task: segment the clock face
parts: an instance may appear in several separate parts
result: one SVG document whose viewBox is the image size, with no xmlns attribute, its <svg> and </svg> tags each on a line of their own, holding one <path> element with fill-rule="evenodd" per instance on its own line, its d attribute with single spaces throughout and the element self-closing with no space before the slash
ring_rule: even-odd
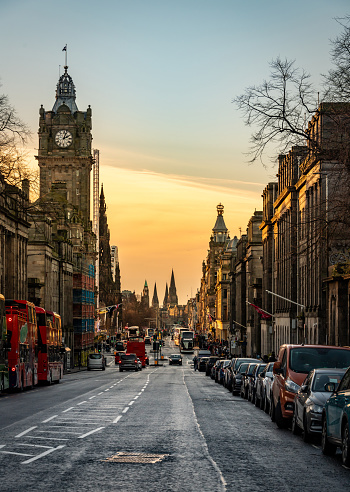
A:
<svg viewBox="0 0 350 492">
<path fill-rule="evenodd" d="M 67 130 L 61 130 L 56 133 L 55 140 L 56 144 L 60 147 L 65 148 L 71 145 L 73 140 L 72 134 Z"/>
</svg>

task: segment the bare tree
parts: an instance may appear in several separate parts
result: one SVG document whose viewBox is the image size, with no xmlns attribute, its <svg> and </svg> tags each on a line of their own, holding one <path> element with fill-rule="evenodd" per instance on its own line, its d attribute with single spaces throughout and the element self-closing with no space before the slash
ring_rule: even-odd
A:
<svg viewBox="0 0 350 492">
<path fill-rule="evenodd" d="M 22 179 L 28 179 L 31 185 L 32 190 L 36 193 L 38 189 L 38 171 L 33 170 L 28 164 L 27 155 L 22 149 L 31 137 L 31 133 L 27 125 L 19 118 L 15 109 L 10 104 L 7 95 L 0 95 L 0 172 L 7 183 L 14 186 L 21 187 Z"/>
<path fill-rule="evenodd" d="M 273 144 L 278 144 L 278 153 L 284 153 L 291 147 L 295 145 L 305 145 L 305 141 L 312 138 L 305 133 L 305 122 L 315 111 L 317 107 L 317 95 L 315 98 L 315 91 L 310 81 L 310 75 L 295 66 L 295 61 L 278 58 L 270 63 L 271 71 L 269 80 L 264 80 L 262 84 L 248 87 L 242 95 L 236 97 L 233 101 L 244 116 L 246 126 L 256 127 L 251 136 L 251 148 L 249 152 L 252 162 L 260 159 L 263 163 L 263 156 L 267 147 Z"/>
<path fill-rule="evenodd" d="M 331 51 L 331 57 L 334 67 L 329 70 L 328 74 L 324 75 L 325 95 L 326 99 L 332 101 L 341 101 L 350 102 L 350 15 L 335 20 L 342 26 L 343 30 L 341 34 L 331 41 L 332 46 Z"/>
</svg>

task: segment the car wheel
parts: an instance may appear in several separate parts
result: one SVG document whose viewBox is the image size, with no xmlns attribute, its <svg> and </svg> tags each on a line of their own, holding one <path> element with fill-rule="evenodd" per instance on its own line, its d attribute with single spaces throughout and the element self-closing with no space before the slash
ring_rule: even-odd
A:
<svg viewBox="0 0 350 492">
<path fill-rule="evenodd" d="M 257 396 L 257 394 L 255 391 L 254 399 L 254 403 L 256 407 L 260 407 L 261 397 L 260 400 Z"/>
<path fill-rule="evenodd" d="M 269 414 L 272 422 L 275 422 L 275 407 L 272 395 L 271 396 L 270 405 Z"/>
<path fill-rule="evenodd" d="M 303 441 L 307 443 L 310 441 L 310 434 L 308 430 L 307 421 L 306 415 L 304 415 L 303 422 Z"/>
<path fill-rule="evenodd" d="M 283 418 L 280 401 L 279 400 L 275 408 L 275 421 L 278 427 L 279 428 L 283 429 L 287 427 L 287 420 L 284 418 Z"/>
<path fill-rule="evenodd" d="M 342 432 L 342 459 L 343 465 L 344 465 L 348 467 L 350 466 L 350 439 L 349 426 L 347 422 L 345 422 Z"/>
<path fill-rule="evenodd" d="M 261 396 L 260 401 L 260 409 L 263 410 L 265 409 L 265 397 L 264 392 Z"/>
<path fill-rule="evenodd" d="M 293 414 L 292 425 L 292 433 L 295 435 L 300 435 L 301 430 L 297 423 L 296 413 L 295 410 Z"/>
<path fill-rule="evenodd" d="M 327 426 L 326 417 L 324 416 L 322 424 L 322 440 L 321 438 L 322 453 L 325 455 L 334 455 L 336 452 L 336 446 L 330 443 L 328 439 L 327 432 Z"/>
<path fill-rule="evenodd" d="M 119 368 L 119 372 L 123 372 L 123 369 Z"/>
</svg>

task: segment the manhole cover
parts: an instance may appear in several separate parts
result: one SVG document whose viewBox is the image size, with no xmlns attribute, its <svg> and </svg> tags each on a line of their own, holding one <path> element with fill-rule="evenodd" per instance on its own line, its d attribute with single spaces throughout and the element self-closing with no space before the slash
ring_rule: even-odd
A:
<svg viewBox="0 0 350 492">
<path fill-rule="evenodd" d="M 136 453 L 119 452 L 103 461 L 107 462 L 120 463 L 147 463 L 151 464 L 155 463 L 160 462 L 169 455 L 167 454 L 160 454 L 140 453 Z"/>
</svg>

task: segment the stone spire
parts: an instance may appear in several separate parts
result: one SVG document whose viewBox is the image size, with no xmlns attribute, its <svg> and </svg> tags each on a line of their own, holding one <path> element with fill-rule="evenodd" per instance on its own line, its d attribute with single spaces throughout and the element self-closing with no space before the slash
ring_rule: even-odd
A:
<svg viewBox="0 0 350 492">
<path fill-rule="evenodd" d="M 152 307 L 155 308 L 159 308 L 159 302 L 157 292 L 156 282 L 154 286 L 154 291 L 152 301 Z"/>
<path fill-rule="evenodd" d="M 63 104 L 67 106 L 70 110 L 72 114 L 78 111 L 78 108 L 75 101 L 76 97 L 76 93 L 75 86 L 71 77 L 67 72 L 68 68 L 67 64 L 64 68 L 65 70 L 64 74 L 60 77 L 56 89 L 56 100 L 52 110 L 53 112 L 57 112 L 58 108 Z"/>
<path fill-rule="evenodd" d="M 166 282 L 166 287 L 163 303 L 163 308 L 167 308 L 168 302 L 168 285 Z"/>
<path fill-rule="evenodd" d="M 145 280 L 145 282 L 141 298 L 141 303 L 147 307 L 148 309 L 149 307 L 149 290 L 147 282 L 147 280 Z"/>
<path fill-rule="evenodd" d="M 174 275 L 173 269 L 172 271 L 171 280 L 169 289 L 168 300 L 168 304 L 171 305 L 177 305 L 178 303 L 178 298 L 176 290 Z"/>
</svg>

